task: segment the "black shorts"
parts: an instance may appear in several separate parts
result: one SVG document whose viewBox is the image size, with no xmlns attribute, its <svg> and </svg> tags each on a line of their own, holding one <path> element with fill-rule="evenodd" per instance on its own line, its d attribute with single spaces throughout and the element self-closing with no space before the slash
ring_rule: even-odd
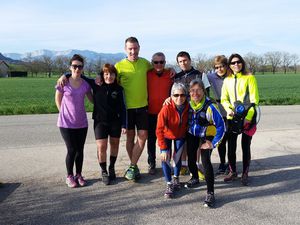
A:
<svg viewBox="0 0 300 225">
<path fill-rule="evenodd" d="M 137 130 L 148 130 L 148 108 L 147 106 L 145 107 L 132 109 L 128 109 L 127 111 L 128 123 L 128 130 L 132 130 L 135 129 L 136 126 Z"/>
<path fill-rule="evenodd" d="M 102 123 L 95 120 L 94 123 L 94 128 L 95 138 L 96 140 L 101 139 L 107 139 L 108 137 L 108 136 L 116 138 L 120 138 L 121 134 L 121 124 L 119 121 L 115 122 L 112 122 L 108 125 Z"/>
</svg>

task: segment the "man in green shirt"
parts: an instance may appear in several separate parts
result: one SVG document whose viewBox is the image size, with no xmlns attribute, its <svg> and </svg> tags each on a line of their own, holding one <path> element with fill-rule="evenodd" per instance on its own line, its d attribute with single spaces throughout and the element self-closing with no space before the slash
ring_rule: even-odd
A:
<svg viewBox="0 0 300 225">
<path fill-rule="evenodd" d="M 125 40 L 125 50 L 127 54 L 127 58 L 119 61 L 115 66 L 118 72 L 117 78 L 120 84 L 124 89 L 127 108 L 128 124 L 126 147 L 128 155 L 130 159 L 130 165 L 125 174 L 125 178 L 129 180 L 136 180 L 140 178 L 140 173 L 137 164 L 145 145 L 148 135 L 148 116 L 147 107 L 148 103 L 147 101 L 148 97 L 147 90 L 147 71 L 152 68 L 150 62 L 143 58 L 139 57 L 139 53 L 140 47 L 137 38 L 133 37 L 130 37 Z M 135 142 L 135 127 L 137 130 L 137 141 Z"/>
</svg>

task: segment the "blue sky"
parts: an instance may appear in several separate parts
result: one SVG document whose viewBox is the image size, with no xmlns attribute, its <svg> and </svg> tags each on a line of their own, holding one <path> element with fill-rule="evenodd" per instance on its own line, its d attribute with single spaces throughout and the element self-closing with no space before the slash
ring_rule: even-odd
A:
<svg viewBox="0 0 300 225">
<path fill-rule="evenodd" d="M 154 52 L 163 51 L 166 55 L 168 61 L 174 61 L 177 53 L 182 50 L 189 51 L 192 57 L 196 57 L 199 53 L 210 55 L 223 54 L 228 55 L 234 52 L 245 54 L 249 52 L 260 54 L 269 51 L 286 51 L 293 53 L 300 54 L 300 0 L 246 0 L 242 1 L 234 0 L 211 0 L 207 1 L 197 0 L 157 0 L 145 1 L 132 0 L 66 1 L 62 0 L 40 1 L 11 0 L 1 2 L 0 53 L 22 53 L 42 49 L 59 50 L 78 49 L 109 53 L 124 52 L 124 40 L 129 36 L 135 36 L 139 39 L 141 47 L 140 55 L 149 59 Z"/>
</svg>

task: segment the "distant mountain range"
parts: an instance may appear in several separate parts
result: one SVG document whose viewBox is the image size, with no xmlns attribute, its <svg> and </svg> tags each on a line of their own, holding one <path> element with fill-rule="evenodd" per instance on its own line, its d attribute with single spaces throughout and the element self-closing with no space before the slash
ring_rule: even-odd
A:
<svg viewBox="0 0 300 225">
<path fill-rule="evenodd" d="M 0 53 L 0 61 L 4 61 L 8 63 L 17 64 L 21 63 L 21 61 L 19 60 L 15 60 L 11 58 L 7 57 L 6 57 Z"/>
<path fill-rule="evenodd" d="M 115 62 L 120 60 L 126 57 L 127 56 L 123 53 L 100 53 L 88 50 L 78 50 L 74 49 L 63 51 L 55 51 L 43 49 L 44 50 L 39 50 L 22 54 L 18 53 L 3 53 L 3 56 L 14 60 L 23 60 L 30 56 L 34 59 L 35 58 L 39 58 L 43 56 L 44 55 L 49 56 L 54 59 L 55 57 L 60 56 L 65 56 L 70 58 L 75 54 L 79 54 L 86 58 L 88 60 L 96 60 L 100 59 L 105 62 Z"/>
</svg>

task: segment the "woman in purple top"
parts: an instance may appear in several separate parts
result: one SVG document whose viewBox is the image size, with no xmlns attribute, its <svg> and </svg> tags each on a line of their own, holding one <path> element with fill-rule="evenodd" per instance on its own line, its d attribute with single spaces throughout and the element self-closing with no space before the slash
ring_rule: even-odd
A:
<svg viewBox="0 0 300 225">
<path fill-rule="evenodd" d="M 67 147 L 66 165 L 67 173 L 66 184 L 70 187 L 85 186 L 86 182 L 81 174 L 83 162 L 83 151 L 87 133 L 88 125 L 87 117 L 84 104 L 85 94 L 92 103 L 93 101 L 89 84 L 80 77 L 84 66 L 84 60 L 80 55 L 74 54 L 70 61 L 70 69 L 72 73 L 68 83 L 64 87 L 56 86 L 55 100 L 59 113 L 57 124 Z M 76 166 L 76 175 L 74 176 L 73 172 L 74 162 Z"/>
</svg>

